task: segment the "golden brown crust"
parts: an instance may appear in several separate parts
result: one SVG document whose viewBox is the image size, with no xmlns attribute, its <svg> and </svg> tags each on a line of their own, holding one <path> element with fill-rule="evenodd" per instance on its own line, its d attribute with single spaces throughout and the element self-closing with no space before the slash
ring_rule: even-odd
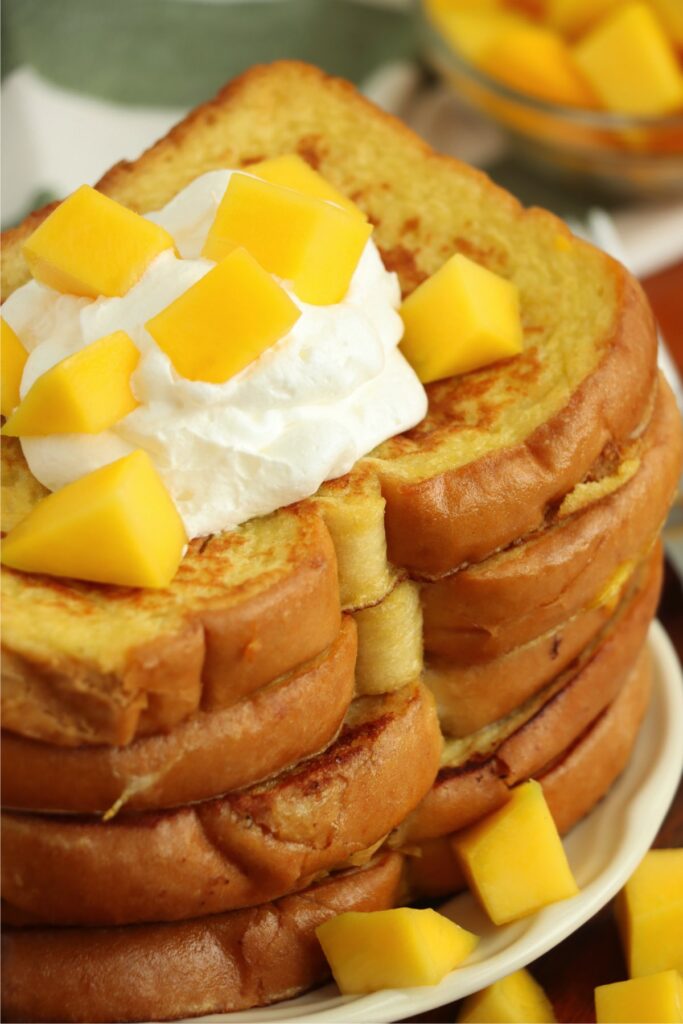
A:
<svg viewBox="0 0 683 1024">
<path fill-rule="evenodd" d="M 639 560 L 664 520 L 681 471 L 683 438 L 679 411 L 668 384 L 660 377 L 657 398 L 651 420 L 641 440 L 625 448 L 621 463 L 636 457 L 640 462 L 636 473 L 616 490 L 569 517 L 531 537 L 527 542 L 423 588 L 422 597 L 425 627 L 425 650 L 457 664 L 466 665 L 500 656 L 559 625 L 590 604 L 624 563 Z"/>
<path fill-rule="evenodd" d="M 437 773 L 442 741 L 430 694 L 420 685 L 384 697 L 358 698 L 338 740 L 326 752 L 267 783 L 205 803 L 170 812 L 117 817 L 110 822 L 3 813 L 2 891 L 5 902 L 41 921 L 64 924 L 117 924 L 149 920 L 176 920 L 265 902 L 308 884 L 314 876 L 346 861 L 350 856 L 371 846 L 399 823 L 427 793 Z"/>
<path fill-rule="evenodd" d="M 344 912 L 388 909 L 398 901 L 401 893 L 401 857 L 385 854 L 363 870 L 337 875 L 299 893 L 262 906 L 179 923 L 130 926 L 125 928 L 11 931 L 3 936 L 2 1009 L 6 1021 L 119 1021 L 162 1020 L 241 1010 L 288 998 L 321 982 L 330 974 L 315 935 L 315 928 L 331 917 Z"/>
<path fill-rule="evenodd" d="M 573 743 L 616 696 L 637 660 L 657 605 L 662 578 L 662 553 L 659 545 L 649 562 L 646 582 L 625 611 L 617 628 L 608 634 L 591 659 L 572 679 L 551 697 L 534 716 L 509 736 L 481 763 L 473 762 L 441 770 L 433 787 L 422 802 L 391 836 L 389 844 L 397 848 L 441 836 L 465 827 L 504 803 L 509 787 L 541 770 Z"/>
<path fill-rule="evenodd" d="M 86 813 L 105 812 L 120 801 L 127 810 L 161 809 L 204 800 L 260 781 L 323 749 L 335 737 L 354 694 L 355 626 L 351 617 L 344 617 L 340 634 L 326 654 L 279 681 L 223 710 L 197 713 L 168 734 L 143 737 L 124 747 L 91 747 L 63 748 L 31 740 L 6 732 L 2 739 L 2 803 L 5 808 Z"/>
</svg>

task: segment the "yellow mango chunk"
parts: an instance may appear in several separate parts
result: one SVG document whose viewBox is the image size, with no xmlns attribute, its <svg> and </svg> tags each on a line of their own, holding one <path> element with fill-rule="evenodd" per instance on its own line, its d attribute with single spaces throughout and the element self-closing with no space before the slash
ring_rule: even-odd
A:
<svg viewBox="0 0 683 1024">
<path fill-rule="evenodd" d="M 139 406 L 131 391 L 130 378 L 139 360 L 139 351 L 125 331 L 117 331 L 95 341 L 58 363 L 38 378 L 2 429 L 3 434 L 13 436 L 31 436 L 68 433 L 97 433 L 107 429 Z"/>
<path fill-rule="evenodd" d="M 222 383 L 241 371 L 288 332 L 300 316 L 300 311 L 284 290 L 244 249 L 236 249 L 207 274 L 147 323 L 146 328 L 160 347 L 168 355 L 178 374 L 191 380 Z"/>
<path fill-rule="evenodd" d="M 677 48 L 683 49 L 683 5 L 680 0 L 650 0 L 670 39 Z"/>
<path fill-rule="evenodd" d="M 385 988 L 435 985 L 449 972 L 469 956 L 479 938 L 431 909 L 398 908 L 393 910 L 369 912 L 347 912 L 327 921 L 315 930 L 340 991 L 345 994 L 373 992 Z"/>
<path fill-rule="evenodd" d="M 683 849 L 649 851 L 617 898 L 615 906 L 622 942 L 631 977 L 640 977 L 674 968 L 683 974 Z"/>
<path fill-rule="evenodd" d="M 320 199 L 241 174 L 234 174 L 230 180 L 207 238 L 202 255 L 212 260 L 220 260 L 237 246 L 243 246 L 269 272 L 291 283 L 298 297 L 309 304 L 324 305 L 339 302 L 344 296 L 372 229 L 371 225 L 357 216 Z"/>
<path fill-rule="evenodd" d="M 174 248 L 173 239 L 167 231 L 85 184 L 61 203 L 33 233 L 24 244 L 23 252 L 34 279 L 58 291 L 93 298 L 101 296 L 123 296 L 140 278 L 151 261 L 163 251 Z"/>
<path fill-rule="evenodd" d="M 496 35 L 490 44 L 479 56 L 477 63 L 480 68 L 492 77 L 521 92 L 543 100 L 567 106 L 588 107 L 595 106 L 595 97 L 577 65 L 569 48 L 558 34 L 538 24 L 512 28 Z"/>
<path fill-rule="evenodd" d="M 530 24 L 523 17 L 511 11 L 500 9 L 455 8 L 451 10 L 444 10 L 435 15 L 435 20 L 443 36 L 450 45 L 472 63 L 477 63 L 483 54 L 502 33 L 512 28 Z"/>
<path fill-rule="evenodd" d="M 592 26 L 624 0 L 546 0 L 546 19 L 551 26 L 564 34 L 575 36 L 580 34 Z"/>
<path fill-rule="evenodd" d="M 523 340 L 517 289 L 515 285 L 460 254 L 455 254 L 438 271 L 419 286 L 404 302 L 400 310 L 405 331 L 400 348 L 423 383 L 467 372 L 520 353 L 523 347 Z"/>
<path fill-rule="evenodd" d="M 483 990 L 468 997 L 459 1012 L 457 1020 L 458 1024 L 553 1024 L 556 1020 L 551 1004 L 541 987 L 527 970 L 522 969 L 494 983 Z"/>
<path fill-rule="evenodd" d="M 277 185 L 289 188 L 306 195 L 331 202 L 343 208 L 352 214 L 366 220 L 365 214 L 349 199 L 333 187 L 327 180 L 296 154 L 288 154 L 249 165 L 245 170 L 261 179 Z"/>
<path fill-rule="evenodd" d="M 570 868 L 556 827 L 545 800 L 541 785 L 533 779 L 514 788 L 507 803 L 497 811 L 457 835 L 453 840 L 454 848 L 470 886 L 493 922 L 498 925 L 522 918 L 549 904 L 577 895 L 578 889 Z"/>
<path fill-rule="evenodd" d="M 19 390 L 24 367 L 27 359 L 27 353 L 15 332 L 5 320 L 0 317 L 0 412 L 7 417 L 19 403 L 20 399 Z"/>
<path fill-rule="evenodd" d="M 183 524 L 172 500 L 148 455 L 142 451 L 137 451 L 86 475 L 44 498 L 2 541 L 0 560 L 6 565 L 19 570 L 134 587 L 165 587 L 170 583 L 179 565 L 186 540 Z"/>
<path fill-rule="evenodd" d="M 595 989 L 595 1003 L 597 1024 L 681 1024 L 683 1020 L 683 980 L 677 971 L 671 970 L 646 977 L 600 986 Z"/>
<path fill-rule="evenodd" d="M 683 74 L 677 62 L 675 52 L 655 14 L 647 4 L 638 0 L 620 7 L 578 43 L 574 50 L 576 62 L 603 105 L 610 110 L 627 114 L 646 116 L 657 116 L 673 112 L 683 106 Z"/>
</svg>

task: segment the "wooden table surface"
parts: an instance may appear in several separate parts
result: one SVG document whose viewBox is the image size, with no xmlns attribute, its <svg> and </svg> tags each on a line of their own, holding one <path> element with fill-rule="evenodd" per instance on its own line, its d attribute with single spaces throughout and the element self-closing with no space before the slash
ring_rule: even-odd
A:
<svg viewBox="0 0 683 1024">
<path fill-rule="evenodd" d="M 593 994 L 595 986 L 625 979 L 627 975 L 610 904 L 575 933 L 531 966 L 532 973 L 543 986 L 552 1002 L 558 1022 L 565 1024 L 581 1024 L 595 1021 Z M 683 376 L 683 262 L 643 282 L 669 347 Z M 667 565 L 666 578 L 658 614 L 683 662 L 683 585 L 671 566 Z M 683 847 L 683 781 L 655 843 L 659 847 Z M 457 1002 L 411 1019 L 417 1022 L 452 1022 L 456 1019 L 458 1006 Z"/>
</svg>

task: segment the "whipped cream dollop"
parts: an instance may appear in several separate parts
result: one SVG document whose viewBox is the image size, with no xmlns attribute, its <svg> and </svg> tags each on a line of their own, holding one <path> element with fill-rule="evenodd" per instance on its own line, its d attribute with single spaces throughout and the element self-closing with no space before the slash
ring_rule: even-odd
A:
<svg viewBox="0 0 683 1024">
<path fill-rule="evenodd" d="M 38 376 L 93 341 L 118 329 L 126 330 L 142 355 L 130 383 L 140 406 L 103 433 L 22 437 L 22 447 L 32 474 L 52 491 L 140 447 L 149 453 L 178 509 L 190 538 L 230 529 L 249 519 L 314 494 L 323 481 L 341 476 L 383 440 L 415 425 L 426 414 L 427 400 L 423 387 L 397 347 L 402 334 L 397 276 L 387 271 L 372 240 L 367 243 L 343 301 L 329 306 L 312 306 L 299 300 L 285 280 L 280 282 L 302 313 L 292 330 L 244 370 L 223 384 L 191 381 L 179 375 L 143 325 L 211 270 L 215 264 L 199 255 L 232 172 L 216 171 L 200 176 L 159 211 L 146 215 L 173 235 L 180 258 L 170 250 L 159 255 L 125 297 L 90 299 L 62 294 L 33 280 L 18 290 L 3 304 L 3 315 L 29 352 L 20 388 L 22 399 Z"/>
</svg>

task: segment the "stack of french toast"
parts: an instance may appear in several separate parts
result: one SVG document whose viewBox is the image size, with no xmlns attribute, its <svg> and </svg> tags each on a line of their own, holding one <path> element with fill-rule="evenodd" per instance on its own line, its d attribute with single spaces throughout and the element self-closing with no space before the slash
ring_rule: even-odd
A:
<svg viewBox="0 0 683 1024">
<path fill-rule="evenodd" d="M 602 797 L 625 766 L 647 707 L 652 675 L 645 644 L 660 589 L 662 556 L 658 537 L 681 470 L 681 424 L 675 401 L 657 372 L 654 321 L 638 285 L 620 265 L 576 238 L 550 213 L 523 209 L 478 172 L 435 154 L 401 125 L 365 102 L 351 87 L 304 65 L 283 63 L 252 70 L 194 113 L 135 163 L 115 166 L 97 187 L 139 213 L 158 209 L 198 174 L 221 167 L 238 168 L 281 153 L 298 153 L 369 216 L 385 263 L 408 293 L 459 251 L 519 286 L 525 350 L 517 358 L 428 386 L 429 414 L 416 428 L 386 442 L 311 498 L 230 531 L 192 541 L 174 581 L 164 590 L 136 590 L 3 570 L 2 896 L 5 913 L 3 999 L 5 1019 L 43 1021 L 158 1020 L 248 1008 L 293 996 L 327 976 L 314 928 L 345 909 L 373 910 L 453 892 L 464 884 L 452 852 L 452 834 L 505 803 L 512 786 L 538 778 L 559 829 L 564 833 Z M 3 444 L 3 531 L 13 528 L 46 492 L 29 472 L 16 439 Z M 20 247 L 48 208 L 4 236 L 3 296 L 29 277 Z"/>
</svg>

